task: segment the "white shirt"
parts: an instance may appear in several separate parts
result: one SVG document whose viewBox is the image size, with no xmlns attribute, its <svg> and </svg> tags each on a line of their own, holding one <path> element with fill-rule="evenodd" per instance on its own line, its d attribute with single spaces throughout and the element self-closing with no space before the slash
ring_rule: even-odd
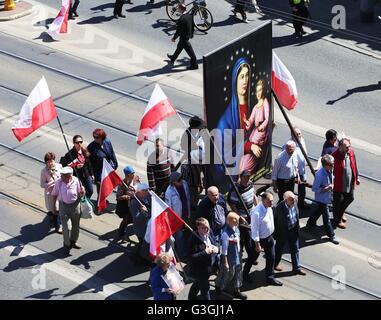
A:
<svg viewBox="0 0 381 320">
<path fill-rule="evenodd" d="M 251 238 L 258 243 L 260 239 L 264 239 L 268 237 L 273 234 L 274 230 L 274 220 L 272 207 L 266 208 L 261 202 L 254 210 L 251 214 Z"/>
</svg>

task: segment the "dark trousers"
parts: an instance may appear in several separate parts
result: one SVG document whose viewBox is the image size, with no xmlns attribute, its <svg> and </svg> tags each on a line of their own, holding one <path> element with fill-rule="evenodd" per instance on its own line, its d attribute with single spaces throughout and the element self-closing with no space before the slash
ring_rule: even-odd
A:
<svg viewBox="0 0 381 320">
<path fill-rule="evenodd" d="M 295 178 L 291 178 L 293 179 L 286 179 L 288 180 L 281 179 L 277 179 L 278 195 L 279 198 L 278 203 L 282 201 L 283 200 L 283 196 L 286 191 L 290 191 L 294 192 Z"/>
<path fill-rule="evenodd" d="M 293 21 L 292 22 L 296 33 L 301 33 L 303 29 L 303 25 L 304 25 L 309 15 L 308 9 L 306 6 L 302 5 L 300 6 L 298 6 L 298 11 L 295 12 L 294 10 L 292 13 L 293 17 Z"/>
<path fill-rule="evenodd" d="M 238 1 L 235 6 L 234 9 L 234 11 L 241 14 L 243 20 L 246 20 L 247 17 L 245 12 L 244 7 L 245 6 L 242 0 L 240 1 L 238 0 Z"/>
<path fill-rule="evenodd" d="M 283 252 L 284 246 L 285 248 L 286 243 L 288 243 L 290 251 L 292 262 L 293 269 L 294 271 L 299 269 L 300 268 L 299 261 L 299 239 L 298 226 L 297 226 L 292 229 L 287 231 L 286 234 L 287 234 L 285 238 L 278 239 L 276 240 L 275 251 L 275 266 L 279 264 L 280 263 Z"/>
<path fill-rule="evenodd" d="M 196 66 L 197 64 L 197 59 L 195 55 L 194 51 L 189 41 L 190 40 L 180 39 L 176 49 L 173 55 L 171 61 L 174 62 L 175 62 L 182 50 L 185 49 L 185 50 L 190 58 L 191 61 L 190 62 L 191 66 Z"/>
<path fill-rule="evenodd" d="M 274 240 L 272 236 L 262 239 L 260 239 L 260 244 L 261 246 L 264 250 L 266 257 L 266 265 L 265 270 L 266 274 L 266 278 L 274 278 L 275 255 L 275 244 Z M 256 261 L 259 256 L 259 254 L 255 249 L 255 243 L 252 239 L 251 242 L 252 249 L 253 255 L 249 256 L 244 267 L 244 275 L 248 275 L 250 271 L 251 266 L 252 266 L 254 261 Z"/>
<path fill-rule="evenodd" d="M 341 192 L 333 192 L 333 213 L 334 225 L 337 226 L 341 221 L 346 209 L 354 200 L 354 198 L 353 189 L 349 193 Z"/>
<path fill-rule="evenodd" d="M 209 274 L 205 271 L 205 275 L 201 277 L 197 277 L 193 283 L 189 291 L 188 298 L 188 300 L 196 300 L 198 292 L 201 291 L 201 299 L 204 300 L 211 300 L 209 291 L 210 289 L 209 278 Z"/>
<path fill-rule="evenodd" d="M 122 15 L 122 9 L 124 2 L 124 0 L 116 0 L 115 2 L 113 14 L 116 15 Z"/>
<path fill-rule="evenodd" d="M 88 178 L 81 178 L 80 180 L 85 189 L 86 197 L 90 199 L 93 193 L 93 185 L 92 181 L 90 177 L 86 177 Z"/>
<path fill-rule="evenodd" d="M 249 229 L 240 226 L 239 228 L 241 237 L 241 247 L 244 248 L 247 253 L 248 256 L 243 269 L 243 275 L 247 276 L 250 272 L 250 270 L 253 264 L 256 260 L 257 259 L 254 259 L 255 248 L 255 244 L 253 243 L 251 239 L 251 234 Z"/>
<path fill-rule="evenodd" d="M 72 17 L 73 13 L 77 13 L 77 9 L 80 2 L 79 0 L 74 0 L 73 2 L 72 0 L 72 5 L 69 10 L 69 16 Z"/>
<path fill-rule="evenodd" d="M 129 222 L 128 217 L 124 217 L 126 218 L 123 218 L 119 226 L 118 233 L 119 238 L 121 238 L 126 234 L 128 223 Z"/>
<path fill-rule="evenodd" d="M 306 180 L 304 176 L 302 177 L 301 175 L 301 182 L 302 183 L 298 184 L 298 202 L 301 203 L 305 201 L 306 193 Z"/>
<path fill-rule="evenodd" d="M 314 226 L 316 225 L 316 221 L 319 219 L 320 215 L 322 215 L 323 221 L 324 226 L 328 237 L 331 238 L 335 236 L 332 225 L 331 224 L 329 216 L 329 211 L 328 204 L 321 203 L 317 202 L 318 206 L 318 210 L 312 213 L 310 217 L 307 222 L 307 225 Z"/>
</svg>

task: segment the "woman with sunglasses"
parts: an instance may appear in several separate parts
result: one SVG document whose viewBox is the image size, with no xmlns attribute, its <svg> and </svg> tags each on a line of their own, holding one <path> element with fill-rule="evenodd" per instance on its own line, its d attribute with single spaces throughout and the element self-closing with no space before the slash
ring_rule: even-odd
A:
<svg viewBox="0 0 381 320">
<path fill-rule="evenodd" d="M 86 192 L 86 197 L 90 199 L 93 193 L 93 185 L 92 183 L 94 179 L 93 169 L 92 168 L 89 157 L 89 153 L 83 144 L 83 138 L 79 135 L 75 135 L 73 138 L 73 147 L 61 160 L 62 167 L 69 166 L 74 169 L 74 176 L 77 176 L 84 187 Z"/>
</svg>

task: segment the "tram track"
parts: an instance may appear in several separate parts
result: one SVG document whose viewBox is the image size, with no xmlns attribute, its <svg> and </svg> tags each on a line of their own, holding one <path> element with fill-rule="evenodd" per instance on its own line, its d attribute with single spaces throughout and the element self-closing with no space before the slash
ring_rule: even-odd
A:
<svg viewBox="0 0 381 320">
<path fill-rule="evenodd" d="M 366 289 L 351 283 L 347 281 L 341 281 L 336 278 L 329 275 L 312 267 L 301 264 L 303 265 L 300 266 L 323 279 L 333 282 L 338 286 L 340 285 L 360 293 L 366 297 L 376 299 L 381 299 L 381 296 L 378 294 L 370 291 Z M 22 207 L 31 209 L 39 213 L 44 214 L 47 212 L 37 205 L 23 200 L 13 195 L 3 191 L 0 191 L 0 195 Z M 110 240 L 100 240 L 101 235 L 87 228 L 80 226 L 81 230 L 91 237 L 99 241 L 108 242 L 106 243 L 115 247 L 125 249 L 125 247 L 121 245 Z M 282 260 L 291 263 L 291 260 L 286 258 L 282 258 Z"/>
</svg>

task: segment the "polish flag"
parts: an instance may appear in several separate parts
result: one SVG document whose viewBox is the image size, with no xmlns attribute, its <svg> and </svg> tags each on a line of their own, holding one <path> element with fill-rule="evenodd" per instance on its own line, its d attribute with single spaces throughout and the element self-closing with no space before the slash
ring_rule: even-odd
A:
<svg viewBox="0 0 381 320">
<path fill-rule="evenodd" d="M 62 5 L 60 10 L 57 16 L 51 24 L 47 32 L 48 34 L 53 35 L 53 34 L 57 35 L 61 33 L 67 33 L 68 21 L 68 17 L 69 11 L 71 4 L 71 0 L 62 0 Z"/>
<path fill-rule="evenodd" d="M 279 100 L 282 106 L 290 110 L 294 108 L 297 103 L 297 93 L 296 84 L 294 79 L 291 74 L 287 68 L 273 51 L 272 60 L 272 85 L 273 89 Z"/>
<path fill-rule="evenodd" d="M 122 180 L 111 166 L 104 158 L 103 160 L 103 164 L 100 189 L 98 200 L 98 212 L 100 212 L 107 207 L 106 199 L 113 191 L 115 187 L 123 183 L 123 181 Z"/>
<path fill-rule="evenodd" d="M 157 256 L 162 250 L 161 250 L 160 246 L 167 241 L 170 237 L 184 226 L 185 222 L 158 196 L 153 192 L 151 192 L 152 200 L 151 213 L 150 236 L 150 255 L 153 257 Z"/>
<path fill-rule="evenodd" d="M 158 84 L 156 84 L 153 92 L 147 106 L 141 121 L 140 128 L 138 134 L 137 140 L 137 144 L 140 145 L 146 140 L 152 137 L 159 137 L 161 130 L 160 122 L 164 119 L 177 113 L 174 107 L 162 90 Z"/>
<path fill-rule="evenodd" d="M 44 77 L 42 78 L 35 87 L 30 94 L 21 109 L 18 119 L 12 128 L 13 133 L 20 142 L 26 137 L 39 128 L 57 117 L 56 109 L 46 81 Z"/>
</svg>

